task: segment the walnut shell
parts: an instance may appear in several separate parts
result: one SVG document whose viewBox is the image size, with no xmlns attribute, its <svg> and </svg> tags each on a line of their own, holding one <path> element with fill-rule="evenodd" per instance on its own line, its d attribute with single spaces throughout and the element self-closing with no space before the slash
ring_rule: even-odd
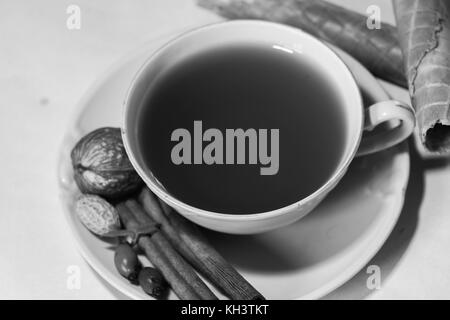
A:
<svg viewBox="0 0 450 320">
<path fill-rule="evenodd" d="M 109 198 L 114 198 L 128 195 L 136 191 L 142 186 L 143 182 L 133 167 L 126 153 L 119 128 L 106 127 L 97 129 L 81 138 L 72 151 L 71 156 L 75 180 L 81 192 L 100 195 Z"/>
</svg>

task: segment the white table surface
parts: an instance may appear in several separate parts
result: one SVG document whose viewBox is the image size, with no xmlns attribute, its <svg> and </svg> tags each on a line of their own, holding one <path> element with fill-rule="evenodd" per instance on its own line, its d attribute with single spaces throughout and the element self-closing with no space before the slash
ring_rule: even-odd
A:
<svg viewBox="0 0 450 320">
<path fill-rule="evenodd" d="M 47 299 L 108 299 L 125 298 L 115 291 L 96 274 L 80 256 L 62 214 L 56 174 L 57 154 L 65 129 L 72 120 L 77 102 L 95 79 L 119 59 L 143 43 L 183 27 L 216 21 L 217 16 L 196 8 L 192 0 L 137 0 L 133 1 L 53 0 L 38 1 L 6 0 L 0 2 L 0 165 L 2 171 L 0 181 L 0 212 L 1 216 L 0 247 L 0 298 Z M 366 285 L 368 275 L 365 268 L 349 282 L 325 298 L 339 299 L 375 299 L 450 298 L 450 182 L 449 160 L 423 160 L 412 154 L 412 169 L 405 207 L 397 226 L 383 248 L 370 263 L 381 267 L 381 290 L 369 290 Z M 382 19 L 392 23 L 394 19 L 390 0 L 344 1 L 333 1 L 363 12 L 372 4 L 380 5 Z M 81 7 L 81 29 L 71 31 L 66 28 L 67 8 L 71 3 Z M 80 271 L 80 288 L 72 288 L 66 284 L 73 266 Z M 405 92 L 393 89 L 393 96 L 406 100 Z"/>
</svg>

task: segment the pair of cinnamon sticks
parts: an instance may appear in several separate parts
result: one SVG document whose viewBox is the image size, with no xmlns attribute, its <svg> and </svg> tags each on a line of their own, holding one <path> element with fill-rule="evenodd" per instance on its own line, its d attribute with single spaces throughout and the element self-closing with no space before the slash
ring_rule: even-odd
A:
<svg viewBox="0 0 450 320">
<path fill-rule="evenodd" d="M 432 153 L 449 154 L 450 148 L 450 0 L 392 0 L 398 26 L 381 23 L 379 28 L 371 28 L 367 26 L 368 17 L 322 0 L 198 0 L 199 5 L 229 19 L 262 19 L 287 24 L 301 29 L 348 52 L 370 70 L 375 76 L 404 87 L 408 87 L 413 107 L 415 108 L 421 141 L 427 150 Z"/>
<path fill-rule="evenodd" d="M 148 189 L 144 188 L 139 197 L 139 202 L 133 199 L 124 202 L 117 205 L 117 209 L 121 220 L 126 229 L 133 231 L 144 225 L 155 223 L 160 224 L 160 231 L 150 236 L 141 236 L 138 241 L 139 246 L 153 265 L 159 269 L 174 291 L 180 299 L 192 300 L 203 299 L 208 300 L 217 299 L 217 297 L 198 275 L 195 270 L 196 269 L 221 291 L 231 299 L 244 300 L 255 300 L 265 298 L 233 268 L 214 248 L 210 246 L 197 227 L 157 199 L 155 195 Z"/>
</svg>

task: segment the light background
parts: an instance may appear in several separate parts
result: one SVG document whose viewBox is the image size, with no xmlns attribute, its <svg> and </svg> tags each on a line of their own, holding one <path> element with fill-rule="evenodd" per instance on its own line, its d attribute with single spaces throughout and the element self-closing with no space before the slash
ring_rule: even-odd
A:
<svg viewBox="0 0 450 320">
<path fill-rule="evenodd" d="M 217 20 L 214 15 L 195 7 L 193 0 L 139 0 L 130 1 L 84 0 L 4 1 L 0 2 L 0 217 L 0 298 L 111 299 L 124 297 L 111 288 L 86 264 L 77 251 L 63 216 L 58 196 L 56 169 L 58 150 L 65 130 L 73 119 L 76 104 L 95 79 L 122 57 L 143 43 L 182 28 Z M 369 291 L 366 287 L 367 273 L 363 270 L 349 282 L 326 298 L 386 298 L 450 298 L 450 173 L 448 161 L 421 161 L 413 154 L 411 181 L 409 196 L 414 198 L 415 206 L 405 211 L 387 243 L 370 263 L 380 265 L 382 272 L 382 290 Z M 362 12 L 371 4 L 380 5 L 383 21 L 394 22 L 390 0 L 368 1 L 333 1 Z M 82 30 L 70 31 L 66 28 L 66 7 L 75 3 L 81 8 Z M 81 289 L 69 290 L 66 285 L 68 273 L 67 268 L 72 265 L 79 266 L 81 273 Z M 395 92 L 400 98 L 405 98 L 404 92 Z"/>
</svg>

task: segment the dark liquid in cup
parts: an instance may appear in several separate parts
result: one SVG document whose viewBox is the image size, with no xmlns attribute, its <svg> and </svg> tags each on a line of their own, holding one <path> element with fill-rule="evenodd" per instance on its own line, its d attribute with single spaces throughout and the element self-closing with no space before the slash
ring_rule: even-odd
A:
<svg viewBox="0 0 450 320">
<path fill-rule="evenodd" d="M 262 43 L 212 49 L 186 58 L 164 70 L 150 85 L 148 94 L 140 116 L 137 131 L 140 150 L 147 167 L 171 195 L 192 206 L 210 211 L 229 214 L 251 214 L 269 211 L 295 203 L 320 188 L 332 175 L 342 158 L 346 140 L 345 125 L 341 98 L 319 67 L 300 54 L 293 54 Z M 210 128 L 215 128 L 223 133 L 223 158 L 225 163 L 226 129 L 254 129 L 257 134 L 259 129 L 267 129 L 267 149 L 270 156 L 271 146 L 270 129 L 279 129 L 278 170 L 276 174 L 262 175 L 261 168 L 269 166 L 261 164 L 258 157 L 257 163 L 249 164 L 250 139 L 245 140 L 245 164 L 206 164 L 194 164 L 194 121 L 201 121 L 203 133 Z M 191 133 L 191 164 L 175 164 L 171 157 L 172 149 L 180 142 L 171 140 L 172 134 L 176 128 L 184 128 Z M 211 142 L 204 141 L 200 143 L 202 150 Z M 235 144 L 234 158 L 238 157 L 238 148 Z"/>
</svg>

